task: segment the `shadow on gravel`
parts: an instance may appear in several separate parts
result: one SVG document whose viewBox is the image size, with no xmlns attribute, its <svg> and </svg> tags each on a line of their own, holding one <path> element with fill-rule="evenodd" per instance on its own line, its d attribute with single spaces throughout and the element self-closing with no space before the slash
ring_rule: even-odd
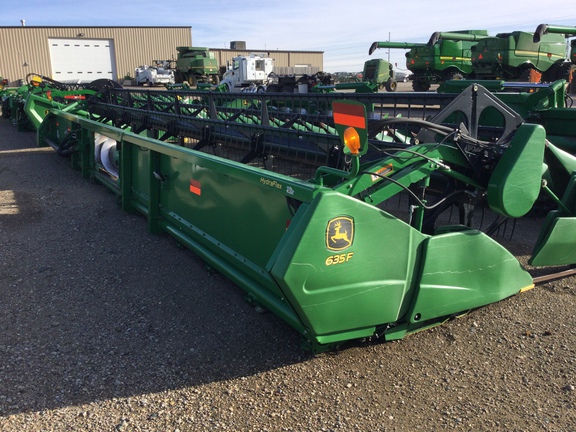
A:
<svg viewBox="0 0 576 432">
<path fill-rule="evenodd" d="M 114 196 L 103 187 L 86 181 L 55 153 L 0 159 L 0 208 L 10 209 L 11 214 L 0 214 L 0 237 L 2 241 L 0 274 L 0 416 L 67 406 L 200 385 L 255 374 L 305 360 L 309 355 L 301 349 L 299 335 L 271 313 L 259 314 L 243 300 L 243 291 L 220 275 L 211 275 L 190 251 L 178 248 L 176 242 L 168 236 L 148 234 L 144 217 L 124 213 L 117 205 Z"/>
</svg>

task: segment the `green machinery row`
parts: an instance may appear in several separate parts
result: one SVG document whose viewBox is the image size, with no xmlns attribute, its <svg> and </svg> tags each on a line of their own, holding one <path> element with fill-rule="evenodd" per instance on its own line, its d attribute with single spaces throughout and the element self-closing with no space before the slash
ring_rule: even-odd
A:
<svg viewBox="0 0 576 432">
<path fill-rule="evenodd" d="M 242 288 L 251 304 L 271 311 L 301 334 L 304 347 L 318 353 L 354 340 L 395 340 L 469 310 L 506 298 L 534 286 L 533 278 L 512 253 L 494 239 L 500 229 L 536 209 L 548 212 L 529 264 L 536 266 L 573 266 L 576 262 L 576 111 L 565 106 L 564 81 L 529 91 L 506 88 L 504 83 L 490 90 L 476 83 L 445 94 L 375 93 L 290 94 L 274 93 L 235 94 L 204 91 L 150 91 L 123 89 L 113 83 L 101 84 L 76 98 L 70 89 L 56 101 L 47 85 L 27 93 L 24 111 L 37 135 L 38 146 L 51 146 L 86 177 L 104 185 L 117 195 L 124 210 L 145 215 L 151 233 L 168 233 Z"/>
<path fill-rule="evenodd" d="M 568 79 L 572 65 L 576 63 L 576 39 L 570 40 L 570 53 L 567 58 L 566 52 L 567 48 L 566 38 L 576 35 L 576 27 L 552 26 L 541 24 L 534 32 L 518 31 L 497 34 L 491 37 L 486 30 L 467 30 L 448 32 L 435 32 L 426 43 L 390 42 L 392 41 L 374 42 L 370 48 L 369 55 L 379 48 L 408 50 L 406 54 L 406 68 L 412 72 L 413 87 L 414 91 L 427 91 L 432 84 L 454 79 L 486 79 L 513 80 L 539 82 L 551 82 L 561 79 Z"/>
</svg>

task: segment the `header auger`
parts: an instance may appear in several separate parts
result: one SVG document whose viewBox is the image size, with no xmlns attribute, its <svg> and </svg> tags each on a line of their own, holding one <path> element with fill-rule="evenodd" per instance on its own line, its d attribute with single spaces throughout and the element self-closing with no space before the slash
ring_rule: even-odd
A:
<svg viewBox="0 0 576 432">
<path fill-rule="evenodd" d="M 242 288 L 251 303 L 274 313 L 301 334 L 305 348 L 318 352 L 355 340 L 394 340 L 421 329 L 438 324 L 465 311 L 507 298 L 533 286 L 533 279 L 512 254 L 491 237 L 503 221 L 524 217 L 545 193 L 554 207 L 535 246 L 533 265 L 574 265 L 576 261 L 576 157 L 548 141 L 543 125 L 526 123 L 521 116 L 481 86 L 471 85 L 459 95 L 357 94 L 238 94 L 195 91 L 136 91 L 111 87 L 70 107 L 30 93 L 26 112 L 44 115 L 37 132 L 38 145 L 60 150 L 83 175 L 105 185 L 118 196 L 124 210 L 144 214 L 150 231 L 168 233 Z M 396 106 L 411 99 L 419 101 L 420 117 L 397 117 Z M 565 171 L 560 181 L 545 183 L 541 174 L 552 168 Z M 428 118 L 426 100 L 445 107 Z"/>
</svg>

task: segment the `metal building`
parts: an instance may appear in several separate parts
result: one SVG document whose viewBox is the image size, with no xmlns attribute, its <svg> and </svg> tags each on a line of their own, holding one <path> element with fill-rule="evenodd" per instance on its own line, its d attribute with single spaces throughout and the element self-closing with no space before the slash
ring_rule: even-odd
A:
<svg viewBox="0 0 576 432">
<path fill-rule="evenodd" d="M 9 80 L 11 85 L 16 85 L 19 80 L 25 80 L 28 74 L 37 74 L 46 76 L 59 81 L 78 81 L 87 82 L 101 78 L 122 82 L 125 76 L 134 77 L 136 67 L 146 64 L 151 64 L 152 60 L 168 60 L 176 58 L 178 46 L 192 46 L 192 27 L 53 27 L 25 26 L 23 21 L 22 26 L 0 27 L 0 76 Z M 230 45 L 238 50 L 211 48 L 222 67 L 234 56 L 254 53 L 265 54 L 275 59 L 275 64 L 279 73 L 289 73 L 281 69 L 304 67 L 322 70 L 323 64 L 323 52 L 246 50 L 245 43 L 233 42 Z"/>
<path fill-rule="evenodd" d="M 175 53 L 175 46 L 185 46 L 191 43 L 191 27 L 51 27 L 18 26 L 14 27 L 0 27 L 0 75 L 12 82 L 23 79 L 30 73 L 40 74 L 61 81 L 79 80 L 90 81 L 100 78 L 106 78 L 121 81 L 125 75 L 134 76 L 134 70 L 137 66 L 150 63 L 152 59 L 162 59 Z"/>
<path fill-rule="evenodd" d="M 220 66 L 224 66 L 236 56 L 247 56 L 251 54 L 256 54 L 265 57 L 270 57 L 274 59 L 274 69 L 276 73 L 282 74 L 305 73 L 312 74 L 323 70 L 323 51 L 292 51 L 280 50 L 220 49 L 215 49 L 211 48 Z M 232 48 L 235 43 L 231 43 Z M 236 41 L 236 49 L 238 47 Z"/>
</svg>

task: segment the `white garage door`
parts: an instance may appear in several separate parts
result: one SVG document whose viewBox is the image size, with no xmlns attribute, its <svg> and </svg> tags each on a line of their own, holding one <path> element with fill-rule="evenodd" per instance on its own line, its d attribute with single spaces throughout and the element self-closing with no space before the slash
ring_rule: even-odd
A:
<svg viewBox="0 0 576 432">
<path fill-rule="evenodd" d="M 61 82 L 90 82 L 102 78 L 116 80 L 116 69 L 114 59 L 114 52 L 113 41 L 104 39 L 99 40 L 85 39 L 55 39 L 49 39 L 52 73 L 52 78 Z"/>
</svg>

